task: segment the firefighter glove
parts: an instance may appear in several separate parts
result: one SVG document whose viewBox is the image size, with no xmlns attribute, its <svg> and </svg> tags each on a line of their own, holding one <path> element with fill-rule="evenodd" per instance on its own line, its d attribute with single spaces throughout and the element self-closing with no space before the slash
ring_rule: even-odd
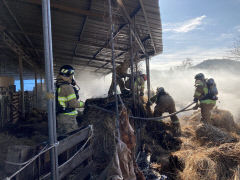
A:
<svg viewBox="0 0 240 180">
<path fill-rule="evenodd" d="M 197 103 L 193 108 L 193 110 L 197 110 L 199 106 Z"/>
<path fill-rule="evenodd" d="M 147 106 L 151 106 L 152 104 L 151 100 L 150 102 L 149 100 L 146 104 Z"/>
<path fill-rule="evenodd" d="M 198 101 L 198 97 L 197 99 L 196 97 L 192 100 L 197 103 Z"/>
</svg>

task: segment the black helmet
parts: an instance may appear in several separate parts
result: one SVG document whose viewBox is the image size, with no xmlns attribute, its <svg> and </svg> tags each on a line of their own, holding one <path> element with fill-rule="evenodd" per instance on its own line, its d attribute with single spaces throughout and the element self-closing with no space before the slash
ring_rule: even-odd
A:
<svg viewBox="0 0 240 180">
<path fill-rule="evenodd" d="M 205 78 L 203 73 L 199 73 L 195 75 L 195 79 L 198 80 L 204 80 Z"/>
<path fill-rule="evenodd" d="M 59 73 L 61 75 L 66 76 L 64 77 L 69 77 L 74 74 L 74 68 L 72 66 L 68 65 L 65 65 L 61 67 Z"/>
<path fill-rule="evenodd" d="M 163 87 L 157 87 L 157 93 L 164 93 L 165 91 Z"/>
</svg>

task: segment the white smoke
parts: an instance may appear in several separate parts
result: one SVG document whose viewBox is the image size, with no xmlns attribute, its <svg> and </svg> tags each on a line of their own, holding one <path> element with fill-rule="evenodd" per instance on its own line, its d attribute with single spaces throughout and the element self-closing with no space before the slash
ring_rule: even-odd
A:
<svg viewBox="0 0 240 180">
<path fill-rule="evenodd" d="M 85 71 L 81 72 L 76 74 L 78 75 L 75 76 L 77 84 L 81 87 L 80 88 L 79 95 L 81 100 L 84 101 L 87 99 L 92 98 L 107 96 L 108 90 L 110 86 L 111 82 L 111 74 L 104 76 L 98 74 Z"/>
<path fill-rule="evenodd" d="M 164 87 L 167 92 L 174 98 L 176 105 L 177 110 L 182 108 L 189 104 L 193 101 L 194 87 L 194 76 L 200 72 L 204 73 L 206 78 L 214 78 L 216 82 L 219 93 L 218 97 L 217 106 L 222 109 L 229 110 L 234 116 L 235 120 L 239 121 L 240 109 L 240 83 L 239 74 L 235 74 L 227 71 L 207 71 L 194 69 L 181 71 L 163 71 L 152 69 L 151 72 L 151 89 L 156 91 L 156 88 L 160 86 Z M 89 98 L 103 97 L 107 96 L 107 93 L 111 83 L 111 74 L 104 76 L 88 72 L 81 72 L 75 77 L 77 82 L 81 89 L 79 95 L 80 93 L 80 99 L 84 101 Z"/>
<path fill-rule="evenodd" d="M 215 82 L 216 82 L 219 93 L 218 97 L 217 106 L 222 109 L 229 110 L 234 116 L 235 120 L 239 121 L 240 99 L 240 90 L 239 92 L 240 85 L 239 74 L 234 74 L 230 72 L 225 71 L 206 71 L 194 69 L 189 70 L 179 71 L 165 71 L 151 70 L 151 83 L 154 90 L 159 86 L 163 86 L 168 93 L 175 99 L 176 107 L 177 109 L 181 109 L 193 101 L 194 87 L 194 76 L 200 72 L 204 73 L 206 78 L 214 78 Z"/>
</svg>

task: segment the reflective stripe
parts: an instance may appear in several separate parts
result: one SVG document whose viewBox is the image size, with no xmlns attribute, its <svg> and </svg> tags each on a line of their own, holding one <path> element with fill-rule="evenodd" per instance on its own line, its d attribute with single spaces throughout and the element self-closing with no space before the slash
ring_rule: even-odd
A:
<svg viewBox="0 0 240 180">
<path fill-rule="evenodd" d="M 78 114 L 77 110 L 74 110 L 74 111 L 67 113 L 63 113 L 66 115 L 77 115 Z"/>
<path fill-rule="evenodd" d="M 59 95 L 58 100 L 59 101 L 60 101 L 64 102 L 69 101 L 77 97 L 76 96 L 75 94 L 72 94 L 66 97 L 60 97 Z"/>
<path fill-rule="evenodd" d="M 60 101 L 65 102 L 69 100 L 65 97 L 62 97 L 58 96 L 58 101 Z"/>
<path fill-rule="evenodd" d="M 63 107 L 66 107 L 66 104 L 64 102 L 60 101 L 59 100 L 59 104 Z"/>
<path fill-rule="evenodd" d="M 200 94 L 197 90 L 194 95 L 195 96 L 199 97 L 200 95 L 201 97 L 201 92 Z"/>
<path fill-rule="evenodd" d="M 84 107 L 84 102 L 80 101 L 80 108 Z"/>
<path fill-rule="evenodd" d="M 207 104 L 214 104 L 215 105 L 216 104 L 216 100 L 207 99 L 205 100 L 201 100 L 200 103 Z"/>
<path fill-rule="evenodd" d="M 203 88 L 204 94 L 205 95 L 209 94 L 208 93 L 208 88 L 206 87 Z"/>
<path fill-rule="evenodd" d="M 67 101 L 69 101 L 76 98 L 76 94 L 74 93 L 75 94 L 71 94 L 65 98 L 67 98 Z"/>
</svg>

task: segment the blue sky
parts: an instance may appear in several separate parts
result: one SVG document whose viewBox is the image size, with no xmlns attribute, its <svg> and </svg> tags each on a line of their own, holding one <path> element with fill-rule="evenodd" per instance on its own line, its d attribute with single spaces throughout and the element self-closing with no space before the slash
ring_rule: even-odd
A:
<svg viewBox="0 0 240 180">
<path fill-rule="evenodd" d="M 27 91 L 32 91 L 35 86 L 35 80 L 24 80 L 24 90 Z M 17 91 L 20 90 L 20 80 L 15 80 L 14 84 L 16 85 L 16 89 Z M 42 81 L 38 80 L 36 81 L 39 83 Z M 43 81 L 44 83 L 44 80 Z"/>
<path fill-rule="evenodd" d="M 168 0 L 159 0 L 163 31 L 163 41 L 164 51 L 162 55 L 157 56 L 152 59 L 152 68 L 167 67 L 176 65 L 180 62 L 187 58 L 191 58 L 197 63 L 205 59 L 218 58 L 225 58 L 231 56 L 229 52 L 233 45 L 234 39 L 240 35 L 240 0 Z"/>
</svg>

